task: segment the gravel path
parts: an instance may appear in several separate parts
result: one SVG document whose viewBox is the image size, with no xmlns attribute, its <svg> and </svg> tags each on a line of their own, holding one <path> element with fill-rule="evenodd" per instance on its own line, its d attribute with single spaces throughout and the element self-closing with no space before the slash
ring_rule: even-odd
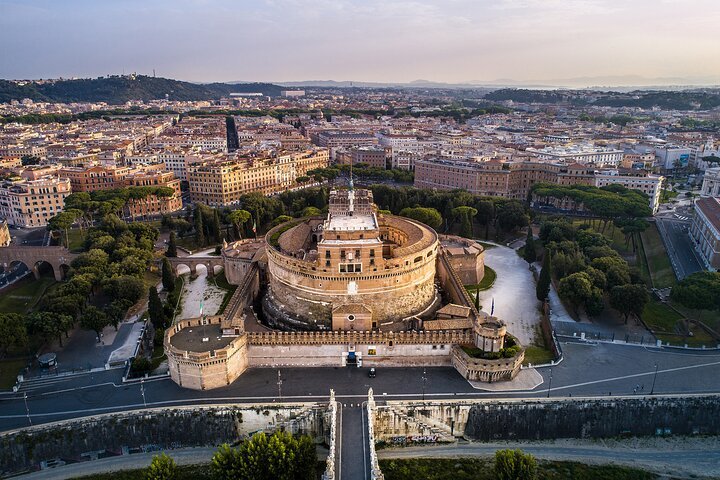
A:
<svg viewBox="0 0 720 480">
<path fill-rule="evenodd" d="M 622 440 L 591 440 L 565 439 L 543 442 L 464 443 L 433 447 L 414 447 L 380 450 L 378 454 L 380 459 L 397 458 L 411 458 L 424 457 L 428 458 L 482 456 L 493 456 L 496 450 L 508 448 L 513 449 L 518 448 L 541 459 L 579 462 L 597 464 L 616 464 L 649 470 L 659 474 L 679 476 L 684 478 L 691 474 L 695 478 L 717 478 L 720 473 L 720 440 L 716 437 L 693 439 L 695 438 L 680 438 L 660 439 L 652 438 L 644 439 L 638 438 Z"/>
<path fill-rule="evenodd" d="M 535 291 L 535 282 L 526 262 L 511 248 L 497 245 L 485 251 L 485 264 L 495 270 L 497 274 L 497 278 L 493 287 L 485 291 L 480 292 L 480 301 L 483 311 L 490 313 L 494 298 L 494 315 L 505 321 L 508 326 L 508 332 L 517 337 L 522 345 L 533 344 L 541 318 Z"/>
</svg>

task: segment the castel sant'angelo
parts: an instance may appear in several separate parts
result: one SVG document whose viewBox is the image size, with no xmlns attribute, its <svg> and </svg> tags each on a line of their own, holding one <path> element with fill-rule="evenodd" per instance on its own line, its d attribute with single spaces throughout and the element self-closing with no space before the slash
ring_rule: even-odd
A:
<svg viewBox="0 0 720 480">
<path fill-rule="evenodd" d="M 525 352 L 507 332 L 504 322 L 477 309 L 463 285 L 479 283 L 484 273 L 484 248 L 476 242 L 459 237 L 438 235 L 432 228 L 413 220 L 377 211 L 370 190 L 353 188 L 352 182 L 348 188 L 331 190 L 327 215 L 290 220 L 271 229 L 262 240 L 244 240 L 225 245 L 221 254 L 227 280 L 239 286 L 222 315 L 180 320 L 164 333 L 171 378 L 186 388 L 207 389 L 228 385 L 249 367 L 365 365 L 370 366 L 454 366 L 469 381 L 507 381 L 517 375 Z M 174 265 L 187 264 L 193 269 L 203 258 L 173 259 Z"/>
</svg>

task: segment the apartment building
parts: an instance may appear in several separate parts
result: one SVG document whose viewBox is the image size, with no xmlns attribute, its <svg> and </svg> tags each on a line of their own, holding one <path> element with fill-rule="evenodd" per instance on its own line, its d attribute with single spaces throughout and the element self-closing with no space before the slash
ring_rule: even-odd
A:
<svg viewBox="0 0 720 480">
<path fill-rule="evenodd" d="M 537 155 L 541 160 L 564 164 L 578 163 L 583 164 L 591 164 L 596 166 L 617 167 L 621 162 L 623 158 L 623 151 L 610 148 L 598 147 L 591 145 L 572 145 L 570 146 L 561 146 L 547 147 L 539 149 L 533 148 L 526 148 L 527 152 Z"/>
<path fill-rule="evenodd" d="M 373 145 L 377 144 L 377 140 L 372 134 L 359 132 L 354 132 L 336 131 L 322 131 L 317 134 L 317 145 L 321 147 L 331 148 L 344 147 L 351 147 L 367 145 Z"/>
<path fill-rule="evenodd" d="M 328 149 L 311 149 L 303 152 L 259 152 L 255 154 L 243 154 L 224 156 L 193 164 L 188 166 L 188 178 L 191 200 L 214 206 L 231 205 L 237 203 L 242 195 L 253 192 L 258 192 L 268 195 L 297 187 L 296 178 L 305 175 L 309 170 L 327 167 L 329 160 Z"/>
<path fill-rule="evenodd" d="M 597 170 L 590 166 L 577 163 L 568 165 L 542 162 L 502 162 L 496 159 L 485 161 L 458 161 L 441 158 L 425 158 L 415 162 L 415 187 L 444 190 L 463 189 L 475 195 L 498 196 L 522 200 L 526 199 L 534 183 L 554 183 L 560 185 L 590 185 L 599 187 L 616 184 L 641 191 L 649 196 L 649 204 L 654 214 L 658 209 L 663 177 L 648 174 L 643 171 L 630 171 L 614 169 Z"/>
<path fill-rule="evenodd" d="M 372 146 L 364 146 L 362 147 L 358 147 L 351 149 L 352 164 L 366 164 L 372 167 L 386 169 L 386 163 L 387 153 L 385 148 Z"/>
<path fill-rule="evenodd" d="M 715 271 L 720 270 L 720 198 L 714 197 L 706 197 L 695 200 L 694 209 L 694 216 L 692 224 L 689 231 L 690 236 L 694 243 L 696 249 L 708 269 Z"/>
<path fill-rule="evenodd" d="M 649 196 L 650 200 L 650 206 L 654 215 L 658 211 L 661 192 L 661 188 L 664 177 L 653 175 L 649 175 L 643 171 L 641 172 L 630 170 L 606 170 L 595 172 L 595 186 L 600 187 L 611 185 L 621 185 L 629 189 L 638 190 Z"/>
<path fill-rule="evenodd" d="M 136 170 L 129 173 L 123 180 L 123 186 L 130 187 L 165 187 L 172 190 L 172 194 L 168 195 L 148 195 L 147 197 L 139 199 L 131 199 L 126 206 L 129 216 L 149 215 L 169 213 L 182 209 L 182 202 L 180 180 L 176 178 L 172 172 L 157 170 Z"/>
<path fill-rule="evenodd" d="M 109 189 L 120 188 L 123 184 L 123 180 L 130 172 L 132 168 L 126 167 L 94 165 L 91 166 L 65 167 L 60 170 L 59 174 L 64 178 L 69 178 L 74 192 L 90 192 Z"/>
<path fill-rule="evenodd" d="M 142 199 L 136 199 L 128 203 L 126 214 L 130 216 L 147 215 L 177 211 L 182 208 L 182 202 L 180 186 L 180 180 L 176 178 L 173 173 L 163 169 L 161 164 L 140 167 L 126 167 L 95 165 L 80 167 L 65 167 L 60 170 L 60 176 L 68 178 L 74 192 L 89 192 L 127 187 L 168 187 L 175 193 L 165 196 L 150 195 Z"/>
<path fill-rule="evenodd" d="M 41 227 L 47 225 L 48 220 L 63 210 L 64 200 L 71 192 L 71 184 L 69 179 L 55 176 L 47 176 L 35 180 L 21 179 L 7 180 L 0 183 L 0 219 L 5 220 L 10 225 L 21 227 Z"/>
<path fill-rule="evenodd" d="M 463 189 L 475 195 L 496 196 L 508 196 L 509 189 L 510 167 L 497 160 L 491 160 L 483 162 L 463 161 L 455 161 L 438 158 L 427 158 L 415 161 L 415 178 L 414 185 L 419 188 L 450 190 L 457 189 Z"/>
</svg>

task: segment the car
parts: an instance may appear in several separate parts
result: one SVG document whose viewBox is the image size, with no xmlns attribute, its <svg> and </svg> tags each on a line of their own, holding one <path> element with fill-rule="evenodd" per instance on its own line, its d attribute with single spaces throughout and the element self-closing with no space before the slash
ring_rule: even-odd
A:
<svg viewBox="0 0 720 480">
<path fill-rule="evenodd" d="M 369 371 L 368 374 L 369 378 L 375 378 L 376 376 L 376 370 L 373 366 Z"/>
</svg>

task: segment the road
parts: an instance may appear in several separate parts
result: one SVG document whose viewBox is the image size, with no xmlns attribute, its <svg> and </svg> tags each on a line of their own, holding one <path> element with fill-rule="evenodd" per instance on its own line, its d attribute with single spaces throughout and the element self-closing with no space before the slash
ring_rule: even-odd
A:
<svg viewBox="0 0 720 480">
<path fill-rule="evenodd" d="M 518 448 L 541 459 L 569 461 L 575 461 L 583 463 L 617 463 L 638 468 L 644 468 L 664 473 L 671 472 L 676 475 L 711 476 L 715 477 L 720 474 L 720 451 L 710 448 L 699 449 L 685 448 L 676 449 L 668 448 L 660 449 L 604 447 L 601 445 L 575 446 L 570 442 L 563 442 L 559 444 L 524 442 L 505 442 L 501 443 L 474 443 L 432 447 L 427 446 L 380 450 L 378 454 L 380 459 L 401 458 L 420 458 L 425 457 L 444 458 L 491 456 L 499 449 L 513 449 Z"/>
<path fill-rule="evenodd" d="M 341 445 L 340 468 L 340 480 L 367 480 L 370 471 L 369 448 L 367 433 L 368 429 L 366 410 L 366 403 L 359 399 L 342 403 L 340 438 Z"/>
<path fill-rule="evenodd" d="M 693 273 L 703 270 L 702 262 L 698 257 L 692 242 L 686 230 L 690 226 L 690 222 L 668 217 L 657 217 L 656 222 L 670 259 L 677 278 L 681 280 Z"/>
<path fill-rule="evenodd" d="M 566 360 L 552 368 L 552 384 L 549 396 L 588 396 L 631 395 L 636 386 L 642 386 L 638 394 L 648 394 L 655 377 L 655 394 L 669 394 L 720 392 L 720 353 L 711 352 L 691 354 L 630 345 L 566 343 L 563 347 Z M 28 410 L 34 424 L 124 410 L 142 409 L 144 405 L 139 384 L 122 384 L 120 369 L 57 379 L 50 383 L 26 383 L 21 392 L 0 394 L 0 431 L 28 426 Z M 390 400 L 420 399 L 423 388 L 423 368 L 379 368 L 376 378 L 368 378 L 366 369 L 335 367 L 331 368 L 293 368 L 281 369 L 283 381 L 283 401 L 327 401 L 330 389 L 334 388 L 338 401 L 345 404 L 365 401 L 369 387 L 373 388 L 377 401 Z M 277 369 L 253 368 L 246 372 L 230 386 L 208 391 L 195 391 L 182 388 L 166 377 L 144 381 L 145 400 L 148 407 L 219 403 L 251 403 L 261 401 L 277 401 Z M 516 398 L 548 396 L 550 368 L 540 369 L 544 382 L 534 389 L 508 392 L 477 391 L 452 367 L 427 367 L 426 398 Z M 23 400 L 27 392 L 27 411 Z M 659 365 L 656 379 L 655 364 Z"/>
</svg>

